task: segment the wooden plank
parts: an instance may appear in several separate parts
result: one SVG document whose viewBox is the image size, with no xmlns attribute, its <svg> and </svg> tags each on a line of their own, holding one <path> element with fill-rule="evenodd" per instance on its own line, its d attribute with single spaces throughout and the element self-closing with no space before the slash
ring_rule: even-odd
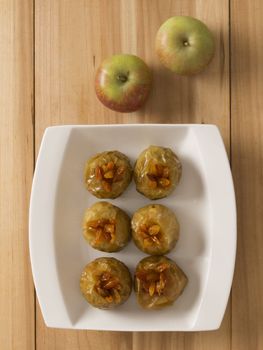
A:
<svg viewBox="0 0 263 350">
<path fill-rule="evenodd" d="M 168 0 L 99 0 L 73 1 L 36 0 L 36 144 L 38 149 L 44 129 L 48 126 L 57 124 L 100 123 L 168 122 L 213 123 L 218 125 L 222 133 L 228 150 L 230 137 L 228 43 L 228 1 Z M 132 334 L 103 332 L 79 332 L 47 329 L 43 323 L 41 313 L 38 307 L 37 312 L 37 348 L 41 350 L 46 349 L 89 349 L 93 348 L 104 349 L 139 349 L 143 348 L 160 349 L 171 349 L 177 346 L 181 349 L 230 349 L 230 313 L 228 309 L 221 329 L 217 332 L 184 334 L 180 333 L 136 333 Z M 193 77 L 177 77 L 160 66 L 154 51 L 154 40 L 157 30 L 162 22 L 175 14 L 193 15 L 205 21 L 214 33 L 217 45 L 216 54 L 211 64 L 203 73 Z M 154 87 L 146 106 L 137 113 L 121 114 L 108 110 L 101 105 L 94 93 L 94 73 L 101 60 L 112 54 L 121 52 L 133 53 L 142 57 L 154 70 Z"/>
<path fill-rule="evenodd" d="M 57 124 L 104 123 L 108 121 L 115 122 L 116 118 L 113 112 L 109 116 L 107 111 L 97 102 L 93 86 L 93 79 L 95 67 L 102 57 L 121 51 L 121 45 L 118 22 L 115 18 L 120 16 L 120 1 L 91 1 L 81 2 L 71 1 L 63 2 L 50 0 L 45 2 L 38 0 L 36 4 L 36 145 L 38 149 L 45 126 Z M 39 306 L 37 312 L 37 349 L 59 350 L 96 349 L 123 349 L 130 348 L 132 335 L 127 333 L 109 332 L 90 332 L 55 330 L 46 328 L 43 322 Z M 121 122 L 121 114 L 116 122 Z"/>
<path fill-rule="evenodd" d="M 263 288 L 263 255 L 262 251 L 263 241 L 262 231 L 263 227 L 263 206 L 262 202 L 263 192 L 263 174 L 262 170 L 263 150 L 263 124 L 261 115 L 263 107 L 262 97 L 263 93 L 262 41 L 263 25 L 262 21 L 263 5 L 262 1 L 258 0 L 251 2 L 231 0 L 231 27 L 232 77 L 231 81 L 232 91 L 231 103 L 232 107 L 232 161 L 238 208 L 238 245 L 236 267 L 233 289 L 232 311 L 233 349 L 237 350 L 248 349 L 259 350 L 263 348 L 263 304 L 262 300 Z"/>
<path fill-rule="evenodd" d="M 33 169 L 33 127 L 32 123 L 33 83 L 33 48 L 32 44 L 33 34 L 33 6 L 31 0 L 26 0 L 22 2 L 18 0 L 6 0 L 0 2 L 0 99 L 0 226 L 0 232 L 1 238 L 0 253 L 0 346 L 2 350 L 17 349 L 26 350 L 34 349 L 34 291 L 29 260 L 28 241 L 28 208 Z"/>
</svg>

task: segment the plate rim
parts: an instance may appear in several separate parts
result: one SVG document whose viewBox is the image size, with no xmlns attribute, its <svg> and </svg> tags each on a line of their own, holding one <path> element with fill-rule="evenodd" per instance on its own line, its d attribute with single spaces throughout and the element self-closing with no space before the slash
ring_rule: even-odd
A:
<svg viewBox="0 0 263 350">
<path fill-rule="evenodd" d="M 230 197 L 227 202 L 227 207 L 231 212 L 231 230 L 230 238 L 232 238 L 227 250 L 231 253 L 225 261 L 228 261 L 228 269 L 227 280 L 224 272 L 224 285 L 220 286 L 219 290 L 214 291 L 215 281 L 209 270 L 204 293 L 204 295 L 209 294 L 207 299 L 203 298 L 194 325 L 188 328 L 169 327 L 162 329 L 142 329 L 141 331 L 188 331 L 210 330 L 219 328 L 224 315 L 232 284 L 235 263 L 237 234 L 236 233 L 236 204 L 233 180 L 226 150 L 219 130 L 217 126 L 212 124 L 104 124 L 82 125 L 59 125 L 46 128 L 41 143 L 39 150 L 35 168 L 30 199 L 29 214 L 29 244 L 30 258 L 33 278 L 40 306 L 47 327 L 80 329 L 71 323 L 66 310 L 60 290 L 58 279 L 51 275 L 52 282 L 49 294 L 55 295 L 56 304 L 51 303 L 48 297 L 43 292 L 43 281 L 36 268 L 39 264 L 38 260 L 43 248 L 54 250 L 55 248 L 52 242 L 52 230 L 50 224 L 53 220 L 49 218 L 49 224 L 46 228 L 49 233 L 48 240 L 40 246 L 33 233 L 37 228 L 36 218 L 40 214 L 35 210 L 39 207 L 38 188 L 43 185 L 43 177 L 39 176 L 40 168 L 44 165 L 50 165 L 53 171 L 52 175 L 54 191 L 46 191 L 44 198 L 45 204 L 48 199 L 50 205 L 55 202 L 56 183 L 58 179 L 59 171 L 68 138 L 72 129 L 85 128 L 130 128 L 128 127 L 145 128 L 151 127 L 158 128 L 179 128 L 183 127 L 193 130 L 198 143 L 202 150 L 201 156 L 205 156 L 213 163 L 210 149 L 212 145 L 208 143 L 213 139 L 216 140 L 213 144 L 215 155 L 221 159 L 219 164 L 223 165 L 220 174 L 222 175 L 221 184 L 226 183 Z M 55 145 L 62 156 L 60 157 L 54 152 L 47 160 L 46 153 L 51 154 L 47 151 L 50 146 L 51 140 Z M 141 329 L 136 329 L 109 327 L 100 330 L 131 331 L 139 331 Z M 221 296 L 221 303 L 215 303 L 212 295 L 220 290 Z M 55 256 L 53 255 L 48 263 L 49 268 L 56 266 Z M 214 317 L 207 320 L 206 314 L 212 306 Z M 218 250 L 215 257 L 214 246 L 212 242 L 212 260 L 218 261 Z M 54 306 L 56 307 L 57 315 L 52 314 L 52 318 L 47 310 Z M 225 213 L 225 207 L 216 202 L 214 204 L 215 208 L 220 209 Z M 211 167 L 205 171 L 213 174 L 215 168 Z M 220 242 L 220 235 L 217 231 L 216 238 L 216 243 Z M 82 329 L 98 330 L 99 329 L 91 326 Z M 217 221 L 221 219 L 225 215 L 218 216 Z M 214 176 L 210 175 L 210 181 Z M 204 161 L 203 165 L 208 165 Z"/>
</svg>

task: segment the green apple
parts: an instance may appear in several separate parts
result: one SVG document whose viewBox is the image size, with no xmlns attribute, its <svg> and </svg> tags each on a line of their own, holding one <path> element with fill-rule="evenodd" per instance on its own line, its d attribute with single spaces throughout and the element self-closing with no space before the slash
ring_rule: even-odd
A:
<svg viewBox="0 0 263 350">
<path fill-rule="evenodd" d="M 113 110 L 121 112 L 132 112 L 140 108 L 144 103 L 150 91 L 152 80 L 152 74 L 149 68 L 144 61 L 135 55 L 125 54 L 118 54 L 110 57 L 103 61 L 100 67 L 98 68 L 95 79 L 95 90 L 98 98 L 104 105 Z"/>
<path fill-rule="evenodd" d="M 170 18 L 162 24 L 158 31 L 156 38 L 156 50 L 162 64 L 177 74 L 186 75 L 194 74 L 200 72 L 211 60 L 214 54 L 215 48 L 215 44 L 213 35 L 204 23 L 197 19 L 189 16 L 176 16 Z"/>
</svg>

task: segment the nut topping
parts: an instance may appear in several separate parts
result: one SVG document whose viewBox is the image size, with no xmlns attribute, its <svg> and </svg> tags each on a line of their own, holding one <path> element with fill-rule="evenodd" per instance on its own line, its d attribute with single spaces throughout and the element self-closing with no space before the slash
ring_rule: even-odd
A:
<svg viewBox="0 0 263 350">
<path fill-rule="evenodd" d="M 102 219 L 100 220 L 96 220 L 88 222 L 87 223 L 87 229 L 92 231 L 94 233 L 95 237 L 95 243 L 98 243 L 102 241 L 106 241 L 112 243 L 114 242 L 116 235 L 116 224 L 115 220 Z"/>
<path fill-rule="evenodd" d="M 149 234 L 155 236 L 153 235 L 157 235 L 160 231 L 160 226 L 155 224 L 156 225 L 153 225 L 148 228 L 148 232 Z"/>
<path fill-rule="evenodd" d="M 169 269 L 169 264 L 163 263 L 159 265 L 154 269 L 150 270 L 143 270 L 136 272 L 136 276 L 140 281 L 142 285 L 143 290 L 151 296 L 151 297 L 155 295 L 159 295 L 163 294 L 165 286 L 166 286 L 167 279 L 165 274 L 165 270 Z"/>
<path fill-rule="evenodd" d="M 159 245 L 161 240 L 161 229 L 159 225 L 155 224 L 148 225 L 144 224 L 139 227 L 138 233 L 143 239 L 144 244 L 145 246 L 149 246 L 155 244 Z"/>
<path fill-rule="evenodd" d="M 125 168 L 126 167 L 122 166 L 117 167 L 115 163 L 111 161 L 106 164 L 104 164 L 101 166 L 97 166 L 95 169 L 95 179 L 102 182 L 102 186 L 105 192 L 111 192 L 113 183 L 117 182 L 122 180 L 125 172 Z"/>
<path fill-rule="evenodd" d="M 119 292 L 121 288 L 121 285 L 119 280 L 116 276 L 112 276 L 109 272 L 103 272 L 96 283 L 95 288 L 98 294 L 104 298 L 107 302 L 112 303 L 113 301 L 117 303 L 120 301 L 120 294 Z"/>
<path fill-rule="evenodd" d="M 113 171 L 111 170 L 107 171 L 104 175 L 104 178 L 107 179 L 113 179 L 114 175 Z"/>
<path fill-rule="evenodd" d="M 169 187 L 171 184 L 171 182 L 169 178 L 169 168 L 160 164 L 156 164 L 152 163 L 149 168 L 149 172 L 147 174 L 149 187 L 153 188 L 154 189 L 158 187 L 165 188 Z"/>
<path fill-rule="evenodd" d="M 149 289 L 149 295 L 152 296 L 154 295 L 156 287 L 155 282 L 151 282 Z"/>
</svg>

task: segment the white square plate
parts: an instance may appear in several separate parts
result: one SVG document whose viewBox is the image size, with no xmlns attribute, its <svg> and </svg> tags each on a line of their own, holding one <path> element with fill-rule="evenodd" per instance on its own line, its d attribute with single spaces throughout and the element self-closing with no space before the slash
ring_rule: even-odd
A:
<svg viewBox="0 0 263 350">
<path fill-rule="evenodd" d="M 226 152 L 218 128 L 212 125 L 151 125 L 142 125 L 60 126 L 48 128 L 44 134 L 37 162 L 32 189 L 30 208 L 30 252 L 33 275 L 37 294 L 46 325 L 50 327 L 81 329 L 132 331 L 178 331 L 211 330 L 219 327 L 223 317 L 231 287 L 234 267 L 236 247 L 236 215 L 235 198 L 230 168 Z M 83 267 L 93 259 L 102 256 L 113 256 L 124 262 L 133 273 L 136 265 L 145 255 L 136 248 L 132 241 L 121 252 L 108 254 L 94 250 L 87 244 L 82 236 L 82 219 L 85 209 L 98 200 L 87 192 L 83 183 L 83 171 L 86 160 L 96 153 L 106 150 L 118 150 L 124 153 L 134 162 L 139 153 L 151 144 L 172 148 L 181 159 L 183 167 L 183 175 L 180 183 L 171 196 L 155 202 L 166 205 L 176 212 L 181 228 L 179 241 L 176 247 L 168 256 L 175 260 L 188 276 L 189 282 L 184 292 L 178 299 L 173 306 L 156 311 L 144 311 L 137 305 L 134 292 L 125 304 L 113 310 L 106 311 L 93 308 L 83 298 L 79 289 L 79 279 Z M 151 202 L 136 191 L 133 182 L 123 195 L 111 201 L 131 215 L 137 209 Z"/>
</svg>

